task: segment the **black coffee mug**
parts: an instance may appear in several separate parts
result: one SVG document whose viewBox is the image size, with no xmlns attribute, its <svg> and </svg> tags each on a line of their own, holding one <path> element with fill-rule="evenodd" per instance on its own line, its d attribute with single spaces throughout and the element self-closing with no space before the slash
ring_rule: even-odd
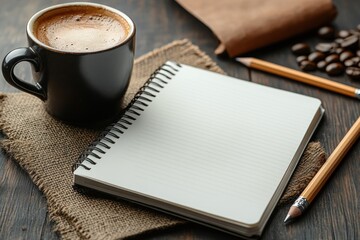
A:
<svg viewBox="0 0 360 240">
<path fill-rule="evenodd" d="M 47 8 L 35 14 L 29 21 L 27 25 L 27 34 L 29 47 L 19 48 L 10 52 L 3 60 L 2 69 L 5 80 L 14 87 L 33 95 L 44 101 L 45 108 L 48 113 L 56 118 L 72 124 L 84 126 L 100 126 L 112 121 L 121 111 L 121 104 L 129 83 L 133 67 L 135 42 L 135 24 L 126 14 L 107 6 L 91 3 L 66 3 Z M 34 34 L 34 24 L 39 17 L 46 13 L 59 9 L 74 8 L 78 9 L 94 7 L 120 16 L 128 23 L 128 31 L 122 41 L 106 49 L 91 51 L 76 52 L 60 50 L 41 42 Z M 35 84 L 28 83 L 18 78 L 14 72 L 15 66 L 22 61 L 31 62 Z"/>
</svg>

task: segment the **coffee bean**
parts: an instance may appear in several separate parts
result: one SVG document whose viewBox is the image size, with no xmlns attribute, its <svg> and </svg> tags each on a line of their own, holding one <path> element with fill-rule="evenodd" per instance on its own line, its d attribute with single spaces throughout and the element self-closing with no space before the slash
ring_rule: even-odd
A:
<svg viewBox="0 0 360 240">
<path fill-rule="evenodd" d="M 356 78 L 359 78 L 360 64 L 360 23 L 355 28 L 337 31 L 331 26 L 324 26 L 318 29 L 318 37 L 322 39 L 331 40 L 331 42 L 322 42 L 315 45 L 315 51 L 312 52 L 310 46 L 305 43 L 299 43 L 292 46 L 291 50 L 297 56 L 296 60 L 300 68 L 305 71 L 310 71 L 315 70 L 315 66 L 319 71 L 326 71 L 327 74 L 332 75 L 338 75 L 349 69 L 353 69 L 349 72 L 356 72 Z"/>
<path fill-rule="evenodd" d="M 312 53 L 308 56 L 308 60 L 312 62 L 318 62 L 324 59 L 325 58 L 325 54 L 324 54 L 320 52 L 316 52 L 316 51 Z"/>
<path fill-rule="evenodd" d="M 325 61 L 319 61 L 317 64 L 317 68 L 322 71 L 325 71 L 326 65 L 327 67 L 327 62 Z"/>
<path fill-rule="evenodd" d="M 335 36 L 335 32 L 334 28 L 329 26 L 324 26 L 326 27 L 322 27 L 318 30 L 318 34 L 320 38 L 325 39 L 333 39 Z"/>
<path fill-rule="evenodd" d="M 349 59 L 344 62 L 345 67 L 351 67 L 356 66 L 356 63 L 351 59 Z"/>
<path fill-rule="evenodd" d="M 309 45 L 308 45 L 304 43 L 300 43 L 293 45 L 291 49 L 294 54 L 299 56 L 300 55 L 308 55 L 310 53 L 310 49 Z"/>
<path fill-rule="evenodd" d="M 350 60 L 353 60 L 355 64 L 358 64 L 360 61 L 360 57 L 356 57 L 358 56 L 354 57 Z"/>
<path fill-rule="evenodd" d="M 350 36 L 350 35 L 349 31 L 345 30 L 341 30 L 340 32 L 339 30 L 338 36 L 341 38 L 346 38 Z"/>
<path fill-rule="evenodd" d="M 329 64 L 326 68 L 326 72 L 327 74 L 333 76 L 338 75 L 342 73 L 343 73 L 344 69 L 343 65 L 340 63 L 333 63 Z"/>
<path fill-rule="evenodd" d="M 332 42 L 331 44 L 334 49 L 340 47 L 340 44 L 335 42 Z"/>
<path fill-rule="evenodd" d="M 358 48 L 359 44 L 359 37 L 357 36 L 353 36 L 349 37 L 343 40 L 345 41 L 341 43 L 341 47 L 347 49 L 352 50 Z"/>
<path fill-rule="evenodd" d="M 345 51 L 345 49 L 340 47 L 341 48 L 336 48 L 335 51 L 336 54 L 340 54 Z"/>
<path fill-rule="evenodd" d="M 328 63 L 339 62 L 339 56 L 336 54 L 332 54 L 328 56 L 325 58 L 325 61 Z"/>
<path fill-rule="evenodd" d="M 325 54 L 329 53 L 333 48 L 333 45 L 330 43 L 320 43 L 316 45 L 315 48 L 316 50 Z"/>
<path fill-rule="evenodd" d="M 345 40 L 341 38 L 337 38 L 333 41 L 340 44 Z"/>
<path fill-rule="evenodd" d="M 299 64 L 303 61 L 308 59 L 307 56 L 305 56 L 301 55 L 303 56 L 298 56 L 296 59 L 297 63 Z"/>
<path fill-rule="evenodd" d="M 350 34 L 354 36 L 360 36 L 360 32 L 357 30 L 352 29 L 348 31 L 350 32 Z"/>
<path fill-rule="evenodd" d="M 316 67 L 315 63 L 307 60 L 305 60 L 300 63 L 300 68 L 304 71 L 312 71 L 316 69 Z"/>
<path fill-rule="evenodd" d="M 350 58 L 352 58 L 354 56 L 352 52 L 348 51 L 346 51 L 340 54 L 340 61 L 343 62 Z"/>
<path fill-rule="evenodd" d="M 351 79 L 356 80 L 360 80 L 360 68 L 356 67 L 349 67 L 346 69 L 346 73 Z"/>
</svg>

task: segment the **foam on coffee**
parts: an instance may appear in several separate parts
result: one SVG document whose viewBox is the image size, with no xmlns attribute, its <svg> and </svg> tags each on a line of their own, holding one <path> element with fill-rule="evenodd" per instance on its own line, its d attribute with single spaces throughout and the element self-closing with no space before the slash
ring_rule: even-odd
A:
<svg viewBox="0 0 360 240">
<path fill-rule="evenodd" d="M 130 28 L 129 23 L 119 15 L 102 8 L 91 6 L 70 6 L 52 10 L 42 15 L 35 21 L 33 29 L 33 34 L 44 44 L 61 51 L 70 52 L 91 52 L 103 50 L 110 48 L 119 44 L 125 40 L 129 34 Z"/>
</svg>

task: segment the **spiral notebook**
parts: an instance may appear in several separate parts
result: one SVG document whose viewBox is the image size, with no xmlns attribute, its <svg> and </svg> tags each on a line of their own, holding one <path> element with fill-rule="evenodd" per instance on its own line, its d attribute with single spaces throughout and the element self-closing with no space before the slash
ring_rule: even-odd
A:
<svg viewBox="0 0 360 240">
<path fill-rule="evenodd" d="M 260 235 L 291 176 L 304 149 L 312 135 L 323 114 L 323 109 L 318 99 L 257 84 L 186 65 L 168 61 L 153 73 L 145 85 L 141 88 L 118 121 L 106 128 L 101 138 L 90 145 L 74 166 L 74 184 L 107 193 L 215 228 L 235 234 L 251 237 Z"/>
</svg>

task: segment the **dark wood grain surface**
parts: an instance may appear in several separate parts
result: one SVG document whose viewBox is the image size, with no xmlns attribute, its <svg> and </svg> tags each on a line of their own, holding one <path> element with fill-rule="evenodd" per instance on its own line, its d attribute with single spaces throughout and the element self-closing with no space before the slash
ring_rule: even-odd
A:
<svg viewBox="0 0 360 240">
<path fill-rule="evenodd" d="M 360 102 L 354 99 L 253 70 L 248 70 L 227 57 L 217 57 L 212 53 L 218 43 L 212 32 L 173 1 L 165 0 L 127 0 L 119 1 L 105 0 L 101 2 L 126 12 L 135 22 L 137 26 L 136 57 L 174 40 L 187 38 L 212 57 L 229 75 L 264 84 L 320 98 L 326 110 L 325 116 L 315 134 L 312 140 L 319 140 L 330 154 L 360 114 Z M 275 210 L 263 234 L 262 239 L 360 239 L 360 145 L 358 141 L 345 158 L 305 215 L 295 223 L 286 227 L 282 223 L 289 206 L 280 207 Z M 52 231 L 53 224 L 48 219 L 46 201 L 43 195 L 31 181 L 27 174 L 0 149 L 0 239 L 58 239 L 57 234 Z M 1 60 L 11 50 L 17 47 L 26 46 L 25 26 L 29 18 L 37 11 L 47 6 L 66 1 L 24 0 L 2 0 L 0 6 L 0 54 Z M 305 41 L 313 45 L 320 40 L 312 32 L 248 54 L 266 60 L 297 69 L 294 56 L 290 52 L 291 45 L 299 41 Z M 193 224 L 188 224 L 181 227 L 139 237 L 137 239 L 238 239 L 223 233 Z M 360 23 L 360 0 L 334 0 L 339 12 L 334 24 L 338 29 L 346 29 L 353 28 Z M 17 71 L 18 75 L 30 80 L 29 68 L 28 64 L 21 64 Z M 360 82 L 355 82 L 344 76 L 330 78 L 333 80 L 360 87 Z M 0 75 L 0 92 L 14 92 L 17 91 L 6 83 Z M 326 76 L 316 71 L 317 75 Z"/>
</svg>

